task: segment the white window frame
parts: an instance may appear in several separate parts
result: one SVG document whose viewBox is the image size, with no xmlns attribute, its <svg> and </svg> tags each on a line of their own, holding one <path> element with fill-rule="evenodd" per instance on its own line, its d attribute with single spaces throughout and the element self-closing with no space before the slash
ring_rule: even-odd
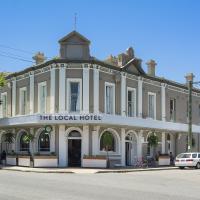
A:
<svg viewBox="0 0 200 200">
<path fill-rule="evenodd" d="M 136 109 L 137 105 L 136 107 L 137 103 L 136 90 L 136 89 L 131 87 L 127 87 L 127 102 L 126 100 L 127 106 L 127 116 L 129 116 L 128 114 L 128 92 L 131 91 L 129 92 L 134 92 L 134 111 L 133 116 L 130 116 L 131 117 L 136 117 Z"/>
<path fill-rule="evenodd" d="M 106 106 L 107 108 L 106 103 L 106 86 L 110 86 L 113 87 L 113 113 L 109 115 L 115 115 L 115 84 L 114 83 L 106 82 L 105 81 L 104 92 L 104 110 L 105 114 L 109 114 L 107 112 Z"/>
<path fill-rule="evenodd" d="M 40 91 L 42 86 L 46 86 L 46 95 L 45 108 L 45 112 L 44 113 L 48 112 L 47 111 L 47 84 L 45 80 L 44 82 L 42 82 L 38 83 L 38 113 L 41 113 L 40 102 Z"/>
<path fill-rule="evenodd" d="M 23 87 L 19 89 L 19 94 L 20 92 L 19 97 L 19 103 L 20 115 L 26 115 L 27 113 L 27 104 L 26 107 L 24 108 L 25 112 L 25 113 L 22 114 L 22 91 L 26 91 L 26 104 L 27 102 L 27 88 L 25 87 Z"/>
<path fill-rule="evenodd" d="M 8 97 L 7 92 L 3 92 L 2 94 L 1 92 L 1 101 L 2 99 L 1 112 L 2 118 L 8 117 Z M 6 96 L 6 112 L 4 116 L 4 112 L 3 109 L 4 111 L 3 106 L 3 96 Z"/>
<path fill-rule="evenodd" d="M 82 79 L 80 78 L 67 78 L 66 82 L 67 86 L 66 89 L 67 87 L 67 99 L 66 97 L 67 104 L 66 102 L 67 107 L 67 111 L 71 113 L 79 113 L 79 111 L 75 112 L 71 112 L 70 109 L 71 105 L 70 104 L 70 96 L 71 98 L 70 89 L 70 83 L 73 82 L 79 83 L 80 89 L 80 95 L 79 93 L 80 97 L 80 103 L 79 101 L 80 105 L 80 112 L 82 112 L 82 97 L 83 99 L 82 94 Z"/>
<path fill-rule="evenodd" d="M 156 119 L 156 93 L 150 92 L 148 92 L 148 118 L 155 119 Z M 150 95 L 154 96 L 154 118 L 151 118 L 149 115 L 149 97 Z"/>
</svg>

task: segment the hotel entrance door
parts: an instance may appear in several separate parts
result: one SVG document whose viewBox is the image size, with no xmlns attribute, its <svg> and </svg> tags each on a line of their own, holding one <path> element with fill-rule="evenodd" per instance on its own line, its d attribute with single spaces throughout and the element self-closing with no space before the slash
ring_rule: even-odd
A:
<svg viewBox="0 0 200 200">
<path fill-rule="evenodd" d="M 72 166 L 75 167 L 80 167 L 81 165 L 81 139 L 69 139 L 68 142 L 68 165 L 72 167 Z"/>
</svg>

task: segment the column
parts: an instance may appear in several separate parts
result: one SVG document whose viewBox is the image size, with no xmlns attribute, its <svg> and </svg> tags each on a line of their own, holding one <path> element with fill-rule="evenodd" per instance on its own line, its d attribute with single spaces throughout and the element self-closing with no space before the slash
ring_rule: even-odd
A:
<svg viewBox="0 0 200 200">
<path fill-rule="evenodd" d="M 30 107 L 30 114 L 34 114 L 34 72 L 30 72 L 30 101 L 29 99 Z"/>
<path fill-rule="evenodd" d="M 88 66 L 84 65 L 83 66 L 83 113 L 87 113 L 85 114 L 89 113 L 89 94 L 90 96 L 89 91 L 89 70 Z"/>
<path fill-rule="evenodd" d="M 53 67 L 51 68 L 50 77 L 50 113 L 55 113 L 55 74 L 56 70 L 55 67 Z"/>
<path fill-rule="evenodd" d="M 162 132 L 162 154 L 165 154 L 166 150 L 166 143 L 165 138 L 166 140 L 165 136 L 165 132 Z"/>
<path fill-rule="evenodd" d="M 126 155 L 125 150 L 125 128 L 121 128 L 121 165 L 124 166 L 125 166 L 125 159 Z"/>
<path fill-rule="evenodd" d="M 15 137 L 14 141 L 11 145 L 11 150 L 15 151 L 16 147 L 15 148 L 16 143 L 15 139 L 16 141 L 16 137 Z M 15 133 L 16 135 L 15 129 L 12 129 L 12 133 L 16 136 Z"/>
<path fill-rule="evenodd" d="M 13 118 L 16 114 L 16 79 L 15 77 L 12 81 L 12 116 Z"/>
<path fill-rule="evenodd" d="M 65 125 L 59 125 L 59 167 L 63 167 L 67 166 L 67 142 L 66 143 L 67 138 L 65 136 Z"/>
<path fill-rule="evenodd" d="M 93 96 L 94 94 L 93 99 L 94 109 L 94 113 L 98 114 L 99 112 L 99 70 L 96 65 L 95 65 L 93 69 Z"/>
<path fill-rule="evenodd" d="M 83 125 L 83 129 L 82 140 L 82 158 L 83 156 L 84 155 L 89 155 L 89 126 L 85 125 Z"/>
<path fill-rule="evenodd" d="M 175 154 L 175 144 L 176 146 L 175 141 L 175 135 L 174 134 L 170 134 L 170 153 L 171 151 L 174 156 Z"/>
<path fill-rule="evenodd" d="M 161 105 L 162 117 L 162 121 L 166 121 L 166 84 L 162 83 L 161 88 Z"/>
<path fill-rule="evenodd" d="M 65 96 L 66 92 L 66 88 L 65 90 L 66 84 L 66 79 L 65 72 L 66 70 L 64 66 L 60 66 L 59 71 L 59 111 L 60 113 L 64 113 L 66 109 L 65 105 L 66 95 Z"/>
<path fill-rule="evenodd" d="M 95 126 L 93 131 L 92 132 L 92 155 L 98 155 L 99 149 L 99 132 L 100 126 Z"/>
<path fill-rule="evenodd" d="M 122 116 L 126 116 L 126 77 L 123 72 L 121 75 L 121 114 Z"/>
<path fill-rule="evenodd" d="M 55 127 L 54 125 L 50 135 L 50 152 L 55 152 L 55 133 L 56 135 L 55 131 Z"/>
<path fill-rule="evenodd" d="M 143 103 L 143 99 L 142 101 L 143 95 L 143 81 L 141 77 L 138 77 L 138 117 L 142 118 L 143 108 L 143 104 L 142 106 Z"/>
<path fill-rule="evenodd" d="M 143 136 L 143 132 L 145 131 L 141 130 L 140 130 L 138 134 L 137 148 L 137 156 L 141 158 L 142 156 L 142 150 Z"/>
<path fill-rule="evenodd" d="M 30 141 L 29 148 L 32 155 L 34 154 L 35 150 L 34 145 L 35 147 L 34 142 L 36 141 L 32 140 L 34 141 Z M 30 128 L 30 135 L 31 133 L 34 137 L 34 128 Z"/>
</svg>

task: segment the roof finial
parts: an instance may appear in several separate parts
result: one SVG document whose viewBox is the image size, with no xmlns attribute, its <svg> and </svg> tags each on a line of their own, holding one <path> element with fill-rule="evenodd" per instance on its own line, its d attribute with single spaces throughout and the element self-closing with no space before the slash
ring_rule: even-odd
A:
<svg viewBox="0 0 200 200">
<path fill-rule="evenodd" d="M 74 29 L 76 32 L 77 19 L 77 13 L 75 13 L 74 16 Z"/>
</svg>

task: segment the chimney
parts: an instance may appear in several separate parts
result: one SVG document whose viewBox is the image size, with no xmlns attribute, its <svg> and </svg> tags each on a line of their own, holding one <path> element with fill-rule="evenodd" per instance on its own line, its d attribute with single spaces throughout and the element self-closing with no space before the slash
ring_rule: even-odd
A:
<svg viewBox="0 0 200 200">
<path fill-rule="evenodd" d="M 34 57 L 32 57 L 34 61 L 35 59 L 36 65 L 41 64 L 47 59 L 44 57 L 44 53 L 39 52 L 37 53 L 36 54 Z"/>
<path fill-rule="evenodd" d="M 194 77 L 195 77 L 193 73 L 189 73 L 185 76 L 186 80 L 186 83 L 190 82 L 189 81 L 193 82 Z"/>
<path fill-rule="evenodd" d="M 152 59 L 150 60 L 146 63 L 148 67 L 148 75 L 155 77 L 155 66 L 158 64 L 153 60 Z"/>
</svg>

